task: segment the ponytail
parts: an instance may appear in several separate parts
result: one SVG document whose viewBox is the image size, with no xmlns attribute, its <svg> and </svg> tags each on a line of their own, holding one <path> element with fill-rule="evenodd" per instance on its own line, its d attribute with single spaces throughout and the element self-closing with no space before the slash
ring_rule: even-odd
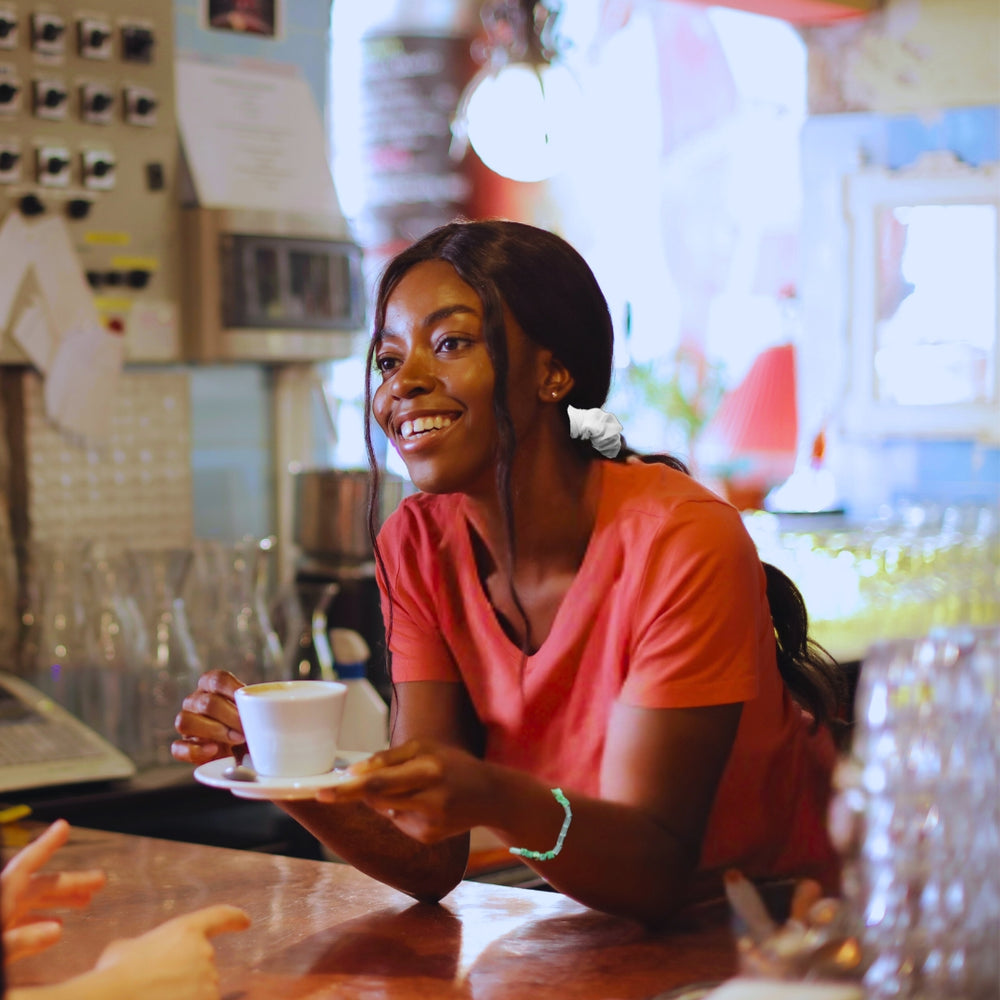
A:
<svg viewBox="0 0 1000 1000">
<path fill-rule="evenodd" d="M 764 562 L 767 596 L 775 634 L 778 669 L 793 699 L 813 717 L 815 727 L 825 725 L 833 729 L 843 724 L 841 711 L 847 700 L 846 680 L 838 664 L 823 647 L 808 637 L 808 616 L 802 595 L 792 580 L 774 565 Z"/>
</svg>

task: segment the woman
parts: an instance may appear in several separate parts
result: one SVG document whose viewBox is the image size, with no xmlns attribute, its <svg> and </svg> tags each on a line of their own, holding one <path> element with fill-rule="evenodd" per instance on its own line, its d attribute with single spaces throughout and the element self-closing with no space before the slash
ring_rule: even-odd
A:
<svg viewBox="0 0 1000 1000">
<path fill-rule="evenodd" d="M 621 447 L 607 414 L 591 413 L 607 396 L 612 372 L 612 326 L 606 302 L 589 267 L 568 243 L 540 229 L 512 222 L 468 222 L 436 230 L 390 261 L 379 284 L 369 356 L 379 384 L 367 393 L 373 415 L 419 488 L 384 525 L 376 547 L 394 686 L 392 748 L 355 767 L 356 779 L 285 808 L 343 859 L 418 898 L 440 899 L 462 879 L 472 826 L 486 826 L 557 889 L 590 906 L 657 925 L 693 895 L 697 875 L 721 893 L 720 870 L 737 865 L 750 877 L 809 875 L 835 883 L 836 859 L 825 832 L 826 799 L 834 753 L 826 716 L 836 704 L 829 665 L 806 644 L 804 611 L 787 579 L 773 578 L 792 598 L 792 620 L 772 624 L 764 570 L 736 510 L 668 464 L 604 460 Z M 205 675 L 178 715 L 174 757 L 198 764 L 228 753 L 243 738 L 232 697 L 240 683 L 229 674 Z M 784 635 L 787 684 L 779 672 L 774 627 Z"/>
</svg>

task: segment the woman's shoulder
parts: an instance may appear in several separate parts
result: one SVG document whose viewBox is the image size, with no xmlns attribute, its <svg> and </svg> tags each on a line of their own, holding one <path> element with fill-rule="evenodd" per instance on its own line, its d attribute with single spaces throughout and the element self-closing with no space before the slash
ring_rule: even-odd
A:
<svg viewBox="0 0 1000 1000">
<path fill-rule="evenodd" d="M 644 513 L 659 517 L 673 514 L 687 505 L 704 505 L 704 513 L 716 511 L 725 518 L 740 515 L 732 505 L 688 474 L 672 467 L 658 462 L 640 462 L 618 463 L 606 463 L 605 498 L 610 508 L 618 515 L 630 513 Z M 700 507 L 692 507 L 691 512 L 696 513 Z"/>
<path fill-rule="evenodd" d="M 418 492 L 403 499 L 397 508 L 386 520 L 379 534 L 380 545 L 390 544 L 397 548 L 403 546 L 417 549 L 426 547 L 439 548 L 459 519 L 461 497 L 456 494 L 433 494 Z"/>
<path fill-rule="evenodd" d="M 742 551 L 753 546 L 738 510 L 688 474 L 659 463 L 608 463 L 599 519 L 605 531 L 618 538 L 621 545 L 631 551 L 644 550 L 651 558 L 654 550 L 661 551 L 668 549 L 676 555 L 685 550 L 695 553 Z"/>
</svg>

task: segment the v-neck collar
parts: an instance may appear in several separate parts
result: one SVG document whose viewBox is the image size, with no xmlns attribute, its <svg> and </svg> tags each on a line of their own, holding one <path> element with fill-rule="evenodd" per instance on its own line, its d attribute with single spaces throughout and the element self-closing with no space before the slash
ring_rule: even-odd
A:
<svg viewBox="0 0 1000 1000">
<path fill-rule="evenodd" d="M 548 634 L 535 652 L 526 657 L 527 664 L 544 661 L 560 656 L 567 641 L 573 637 L 576 630 L 565 628 L 565 620 L 568 615 L 594 616 L 600 596 L 588 589 L 589 567 L 599 555 L 601 528 L 606 523 L 609 491 L 606 478 L 607 464 L 601 461 L 599 470 L 598 501 L 594 525 L 579 567 L 557 610 Z M 474 529 L 463 504 L 456 525 L 456 533 L 463 593 L 471 596 L 467 608 L 470 616 L 469 627 L 475 630 L 482 629 L 492 640 L 493 645 L 503 651 L 512 660 L 521 661 L 522 649 L 504 629 L 479 574 L 472 536 Z"/>
</svg>

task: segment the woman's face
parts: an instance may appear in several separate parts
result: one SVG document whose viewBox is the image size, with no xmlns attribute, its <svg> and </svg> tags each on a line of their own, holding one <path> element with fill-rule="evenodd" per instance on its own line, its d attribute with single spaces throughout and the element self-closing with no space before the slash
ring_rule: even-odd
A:
<svg viewBox="0 0 1000 1000">
<path fill-rule="evenodd" d="M 428 261 L 415 266 L 405 274 L 388 299 L 383 333 L 375 350 L 376 377 L 382 379 L 373 396 L 373 416 L 403 460 L 416 487 L 431 493 L 462 492 L 477 495 L 494 495 L 498 437 L 493 411 L 494 370 L 487 350 L 480 299 L 473 289 L 460 279 L 451 265 L 443 261 Z M 510 362 L 508 403 L 517 429 L 519 416 L 536 396 L 539 351 L 509 316 L 506 325 Z"/>
</svg>

